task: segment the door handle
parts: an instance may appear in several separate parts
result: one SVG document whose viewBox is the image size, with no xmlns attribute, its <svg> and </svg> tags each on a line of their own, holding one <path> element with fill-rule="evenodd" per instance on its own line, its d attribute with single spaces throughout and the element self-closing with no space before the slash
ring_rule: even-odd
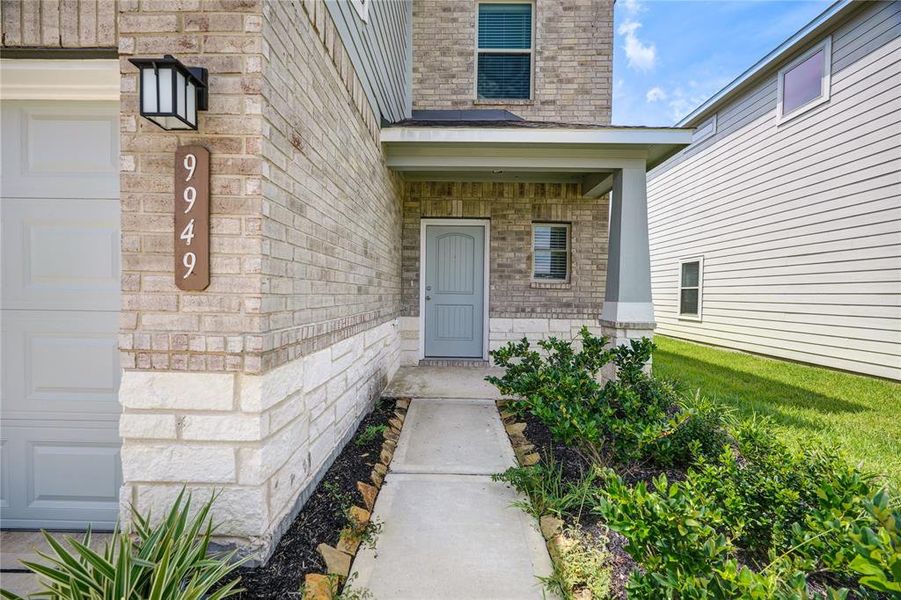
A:
<svg viewBox="0 0 901 600">
<path fill-rule="evenodd" d="M 431 296 L 427 295 L 426 297 L 425 295 L 425 300 L 431 300 Z"/>
</svg>

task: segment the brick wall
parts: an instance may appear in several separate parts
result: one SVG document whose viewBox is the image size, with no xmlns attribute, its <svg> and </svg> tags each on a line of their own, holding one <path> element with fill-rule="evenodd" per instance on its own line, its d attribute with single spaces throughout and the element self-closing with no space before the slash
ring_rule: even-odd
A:
<svg viewBox="0 0 901 600">
<path fill-rule="evenodd" d="M 270 327 L 262 308 L 263 197 L 262 190 L 262 20 L 260 0 L 236 0 L 167 2 L 125 1 L 119 2 L 119 45 L 121 69 L 121 123 L 122 273 L 123 297 L 120 344 L 124 368 L 187 371 L 228 371 L 261 372 L 262 333 Z M 177 290 L 173 275 L 174 150 L 179 144 L 200 143 L 211 151 L 211 284 L 206 291 L 194 293 Z M 133 55 L 159 56 L 172 53 L 186 64 L 209 68 L 210 107 L 208 112 L 201 112 L 198 132 L 166 132 L 139 115 L 137 69 L 126 60 Z"/>
<path fill-rule="evenodd" d="M 373 112 L 329 14 L 322 3 L 265 3 L 267 48 L 263 90 L 265 131 L 262 152 L 267 168 L 264 177 L 264 310 L 270 329 L 264 340 L 264 369 L 330 345 L 397 317 L 400 307 L 400 277 L 401 189 L 399 177 L 386 168 L 379 141 L 379 120 Z"/>
<path fill-rule="evenodd" d="M 417 316 L 419 312 L 420 219 L 427 217 L 463 218 L 490 218 L 490 318 L 507 318 L 598 319 L 603 303 L 606 268 L 608 213 L 607 197 L 592 199 L 581 196 L 580 184 L 538 183 L 465 183 L 411 182 L 407 184 L 404 205 L 403 260 L 403 316 Z M 571 223 L 571 266 L 570 281 L 566 283 L 532 282 L 532 236 L 531 227 L 533 220 Z"/>
<path fill-rule="evenodd" d="M 476 0 L 413 0 L 413 109 L 505 108 L 525 118 L 565 122 L 609 124 L 611 117 L 613 33 L 613 0 L 535 0 L 535 49 L 534 96 L 532 100 L 506 102 L 475 100 L 475 39 L 477 4 Z"/>
<path fill-rule="evenodd" d="M 175 3 L 142 1 L 139 5 L 121 4 L 123 264 L 124 307 L 121 343 L 126 370 L 120 392 L 124 501 L 159 515 L 183 483 L 203 498 L 217 488 L 224 491 L 214 510 L 222 538 L 263 560 L 399 365 L 401 190 L 398 178 L 386 169 L 378 141 L 378 125 L 323 2 L 232 0 Z M 172 162 L 176 144 L 195 142 L 210 147 L 212 166 L 211 286 L 204 292 L 186 294 L 175 289 L 172 272 Z M 167 52 L 210 71 L 210 110 L 201 116 L 199 134 L 162 132 L 137 114 L 135 70 L 125 59 L 132 54 L 159 55 Z"/>
<path fill-rule="evenodd" d="M 84 48 L 115 48 L 117 44 L 117 0 L 1 0 L 0 5 L 0 19 L 3 47 Z M 126 4 L 130 0 L 121 0 Z M 131 0 L 136 5 L 138 0 Z"/>
</svg>

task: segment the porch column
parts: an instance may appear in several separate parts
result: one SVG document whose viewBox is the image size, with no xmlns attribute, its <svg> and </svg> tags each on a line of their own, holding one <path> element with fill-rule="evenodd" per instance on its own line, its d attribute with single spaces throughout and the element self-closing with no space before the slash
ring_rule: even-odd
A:
<svg viewBox="0 0 901 600">
<path fill-rule="evenodd" d="M 630 339 L 651 336 L 655 325 L 651 292 L 647 208 L 646 172 L 643 159 L 634 166 L 615 171 L 612 191 L 605 298 L 600 320 L 603 333 L 617 345 L 625 343 Z"/>
</svg>

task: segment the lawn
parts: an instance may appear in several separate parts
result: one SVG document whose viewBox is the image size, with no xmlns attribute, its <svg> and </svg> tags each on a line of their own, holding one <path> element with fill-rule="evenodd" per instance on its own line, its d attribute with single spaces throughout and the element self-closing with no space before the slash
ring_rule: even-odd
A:
<svg viewBox="0 0 901 600">
<path fill-rule="evenodd" d="M 848 458 L 865 469 L 886 476 L 896 489 L 901 489 L 901 384 L 871 377 L 856 375 L 692 343 L 656 335 L 657 350 L 653 358 L 654 375 L 680 381 L 735 409 L 740 416 L 755 412 L 771 417 L 780 435 L 787 443 L 802 444 L 810 440 L 836 444 Z"/>
</svg>

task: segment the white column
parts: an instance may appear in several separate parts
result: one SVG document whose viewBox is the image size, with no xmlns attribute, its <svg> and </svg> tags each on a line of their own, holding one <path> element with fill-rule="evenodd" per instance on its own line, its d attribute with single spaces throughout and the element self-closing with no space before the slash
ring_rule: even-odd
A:
<svg viewBox="0 0 901 600">
<path fill-rule="evenodd" d="M 605 299 L 600 320 L 606 335 L 613 338 L 614 343 L 622 343 L 632 338 L 652 335 L 654 325 L 654 316 L 651 292 L 648 232 L 646 172 L 643 160 L 634 166 L 618 170 L 614 175 L 611 203 Z"/>
</svg>

